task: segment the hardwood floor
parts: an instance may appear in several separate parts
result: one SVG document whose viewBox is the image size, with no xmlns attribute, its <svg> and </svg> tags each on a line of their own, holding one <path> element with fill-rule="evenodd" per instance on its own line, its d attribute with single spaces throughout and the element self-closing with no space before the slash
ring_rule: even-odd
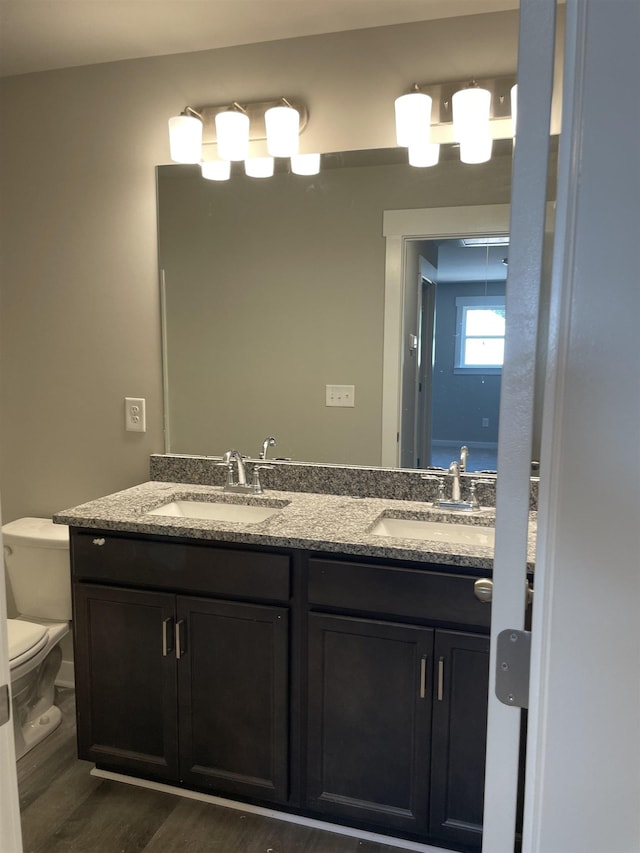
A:
<svg viewBox="0 0 640 853">
<path fill-rule="evenodd" d="M 70 690 L 60 690 L 60 703 L 63 713 L 63 721 L 59 728 L 18 762 L 18 776 L 24 853 L 206 853 L 355 853 L 401 853 L 405 849 L 291 824 L 261 816 L 90 776 L 91 764 L 77 759 L 75 753 L 74 693 Z"/>
</svg>

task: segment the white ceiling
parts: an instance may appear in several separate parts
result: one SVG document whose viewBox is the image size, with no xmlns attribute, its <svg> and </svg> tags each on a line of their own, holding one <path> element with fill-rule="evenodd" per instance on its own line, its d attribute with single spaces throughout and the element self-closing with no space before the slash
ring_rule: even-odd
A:
<svg viewBox="0 0 640 853">
<path fill-rule="evenodd" d="M 293 37 L 518 8 L 518 0 L 0 0 L 0 77 L 74 66 L 193 51 Z"/>
</svg>

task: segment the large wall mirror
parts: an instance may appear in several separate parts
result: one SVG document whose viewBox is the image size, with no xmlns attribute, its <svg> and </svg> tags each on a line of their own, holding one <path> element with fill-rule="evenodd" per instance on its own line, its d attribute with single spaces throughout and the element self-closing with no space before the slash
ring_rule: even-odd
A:
<svg viewBox="0 0 640 853">
<path fill-rule="evenodd" d="M 508 245 L 461 247 L 465 230 L 419 234 L 395 244 L 404 248 L 399 264 L 391 259 L 384 223 L 389 214 L 443 208 L 508 204 L 510 192 L 511 141 L 496 143 L 492 161 L 478 166 L 461 165 L 452 150 L 436 168 L 418 170 L 407 165 L 404 148 L 323 155 L 321 174 L 311 177 L 296 176 L 283 169 L 267 180 L 247 178 L 237 170 L 225 184 L 202 179 L 198 166 L 158 166 L 159 261 L 162 290 L 166 450 L 174 453 L 218 455 L 233 447 L 255 458 L 267 436 L 276 436 L 275 457 L 335 464 L 425 466 L 440 462 L 433 456 L 438 442 L 468 443 L 471 448 L 470 469 L 495 467 L 480 452 L 481 445 L 496 446 L 500 371 L 455 373 L 456 299 L 503 295 Z M 327 386 L 354 386 L 353 406 L 327 406 Z M 389 380 L 391 361 L 397 365 L 397 424 L 390 423 Z M 433 337 L 447 328 L 442 345 L 452 378 L 448 388 Z M 431 364 L 431 373 L 406 379 L 413 360 Z M 419 386 L 429 405 L 414 399 L 408 414 L 407 394 Z M 397 432 L 397 451 L 382 450 L 391 430 Z M 398 351 L 389 357 L 389 327 L 395 327 Z M 478 464 L 472 465 L 474 445 L 478 447 Z M 398 276 L 395 298 L 389 281 Z"/>
</svg>

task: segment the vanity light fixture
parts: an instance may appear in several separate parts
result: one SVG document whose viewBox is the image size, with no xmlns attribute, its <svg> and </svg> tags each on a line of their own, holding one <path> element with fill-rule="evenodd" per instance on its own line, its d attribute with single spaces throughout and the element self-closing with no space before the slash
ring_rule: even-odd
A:
<svg viewBox="0 0 640 853">
<path fill-rule="evenodd" d="M 274 158 L 270 156 L 265 157 L 259 157 L 249 158 L 245 160 L 245 172 L 247 176 L 258 178 L 267 178 L 273 176 L 274 172 Z"/>
<path fill-rule="evenodd" d="M 293 174 L 310 176 L 320 173 L 320 167 L 321 157 L 320 153 L 307 153 L 303 154 L 297 154 L 291 157 L 291 170 Z"/>
<path fill-rule="evenodd" d="M 178 163 L 195 164 L 200 163 L 203 133 L 203 117 L 195 110 L 187 105 L 182 113 L 169 119 L 170 156 L 173 161 Z"/>
<path fill-rule="evenodd" d="M 492 139 L 490 134 L 489 125 L 491 102 L 491 92 L 487 89 L 480 87 L 473 81 L 468 87 L 455 92 L 452 98 L 452 108 L 454 140 L 460 143 L 460 159 L 462 163 L 473 164 L 486 162 L 491 159 L 492 145 Z"/>
<path fill-rule="evenodd" d="M 265 110 L 265 124 L 268 153 L 274 157 L 292 157 L 298 153 L 299 145 L 299 135 L 300 113 L 283 97 L 282 104 Z"/>
<path fill-rule="evenodd" d="M 428 143 L 422 144 L 416 144 L 408 146 L 408 159 L 409 165 L 421 168 L 434 166 L 439 162 L 440 148 L 440 143 Z"/>
<path fill-rule="evenodd" d="M 235 161 L 245 160 L 250 156 L 249 143 L 267 140 L 267 150 L 279 152 L 270 156 L 289 157 L 298 152 L 298 137 L 308 123 L 308 112 L 305 106 L 290 98 L 281 97 L 267 101 L 248 103 L 233 102 L 222 106 L 185 107 L 181 114 L 169 119 L 170 145 L 171 160 L 182 163 L 199 163 L 209 159 L 201 153 L 209 146 L 218 145 L 213 158 Z M 250 153 L 262 154 L 257 150 Z"/>
<path fill-rule="evenodd" d="M 409 148 L 409 160 L 412 165 L 429 165 L 428 145 L 459 144 L 461 162 L 480 163 L 490 159 L 493 139 L 506 139 L 514 137 L 515 101 L 515 75 L 502 77 L 433 84 L 414 84 L 411 92 L 395 100 L 396 136 L 398 144 Z M 435 158 L 435 149 L 431 150 L 431 159 Z M 427 99 L 430 104 L 427 117 Z"/>
<path fill-rule="evenodd" d="M 395 117 L 397 145 L 409 148 L 428 139 L 431 122 L 432 98 L 420 90 L 416 84 L 413 91 L 399 97 L 395 100 Z"/>
<path fill-rule="evenodd" d="M 213 160 L 209 161 L 204 161 L 200 163 L 202 177 L 209 180 L 220 181 L 225 181 L 230 179 L 231 163 L 227 160 Z"/>
<path fill-rule="evenodd" d="M 215 117 L 215 124 L 217 140 L 218 154 L 221 159 L 231 161 L 243 161 L 248 155 L 249 143 L 250 120 L 245 109 L 235 102 L 231 108 L 217 113 Z"/>
</svg>

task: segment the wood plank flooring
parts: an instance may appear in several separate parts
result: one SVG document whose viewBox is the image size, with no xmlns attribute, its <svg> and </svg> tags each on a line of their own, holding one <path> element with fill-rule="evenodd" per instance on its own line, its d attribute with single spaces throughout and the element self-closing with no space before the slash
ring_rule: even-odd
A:
<svg viewBox="0 0 640 853">
<path fill-rule="evenodd" d="M 261 816 L 90 776 L 92 764 L 76 759 L 74 691 L 61 689 L 59 703 L 63 713 L 63 721 L 59 728 L 18 762 L 18 776 L 24 853 L 206 853 L 368 853 L 401 853 L 405 849 L 290 824 Z"/>
</svg>

